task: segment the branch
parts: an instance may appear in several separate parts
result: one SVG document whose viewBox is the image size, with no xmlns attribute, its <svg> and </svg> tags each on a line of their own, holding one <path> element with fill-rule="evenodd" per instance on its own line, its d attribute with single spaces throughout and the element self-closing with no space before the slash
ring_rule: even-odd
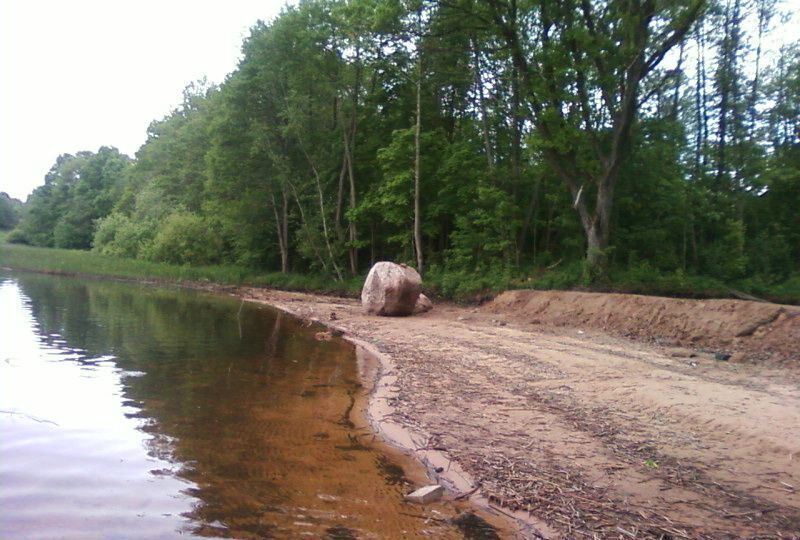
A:
<svg viewBox="0 0 800 540">
<path fill-rule="evenodd" d="M 600 54 L 591 54 L 598 71 L 598 82 L 604 102 L 610 113 L 613 113 L 614 107 L 611 92 L 603 80 L 607 72 L 606 67 Z M 603 49 L 600 46 L 598 34 L 592 16 L 592 9 L 589 0 L 582 0 L 581 4 L 584 22 L 590 34 L 595 41 L 596 47 L 593 49 L 599 51 Z"/>
<path fill-rule="evenodd" d="M 652 55 L 648 59 L 645 63 L 643 75 L 646 75 L 659 65 L 669 51 L 683 39 L 701 15 L 706 6 L 706 0 L 696 0 L 684 15 L 682 19 L 677 22 L 677 26 L 672 33 Z"/>
<path fill-rule="evenodd" d="M 580 108 L 582 117 L 586 127 L 586 131 L 589 136 L 593 150 L 601 163 L 605 162 L 595 131 L 592 127 L 591 116 L 591 111 L 588 94 L 586 88 L 586 76 L 581 66 L 581 59 L 575 38 L 570 38 L 569 44 L 572 55 L 576 73 L 576 85 L 580 102 L 579 108 Z M 609 111 L 613 113 L 613 109 Z"/>
</svg>

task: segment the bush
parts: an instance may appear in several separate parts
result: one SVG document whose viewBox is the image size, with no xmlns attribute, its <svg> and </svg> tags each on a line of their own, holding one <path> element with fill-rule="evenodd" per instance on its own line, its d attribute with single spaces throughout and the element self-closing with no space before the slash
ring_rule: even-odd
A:
<svg viewBox="0 0 800 540">
<path fill-rule="evenodd" d="M 122 214 L 113 213 L 105 218 L 98 220 L 94 237 L 93 246 L 94 251 L 102 254 L 128 258 L 137 258 L 147 251 L 155 235 L 155 224 L 149 221 L 137 222 Z"/>
<path fill-rule="evenodd" d="M 9 243 L 24 244 L 28 244 L 30 243 L 24 232 L 20 228 L 15 228 L 9 232 L 5 238 L 5 241 Z"/>
<path fill-rule="evenodd" d="M 683 270 L 679 269 L 673 272 L 661 272 L 645 261 L 630 267 L 612 271 L 613 290 L 619 292 L 652 295 L 659 295 L 675 297 L 694 297 L 698 298 L 719 297 L 727 297 L 731 294 L 729 288 L 721 281 L 713 277 L 687 274 Z"/>
<path fill-rule="evenodd" d="M 426 287 L 431 289 L 437 295 L 463 302 L 476 301 L 481 301 L 492 296 L 496 293 L 509 288 L 511 276 L 509 271 L 500 267 L 495 268 L 484 273 L 472 272 L 464 270 L 443 270 L 433 265 L 426 274 L 423 281 Z"/>
<path fill-rule="evenodd" d="M 550 270 L 545 270 L 540 276 L 528 278 L 527 282 L 522 284 L 523 286 L 542 290 L 568 290 L 582 285 L 585 272 L 584 263 L 581 261 L 574 261 L 566 264 L 559 268 L 554 268 Z"/>
<path fill-rule="evenodd" d="M 91 246 L 93 225 L 91 217 L 82 205 L 80 208 L 72 209 L 65 214 L 57 221 L 53 230 L 53 246 L 57 248 L 74 249 L 89 249 Z"/>
<path fill-rule="evenodd" d="M 745 244 L 745 227 L 743 222 L 739 220 L 728 220 L 718 233 L 718 237 L 712 245 L 705 249 L 701 256 L 703 264 L 703 274 L 711 275 L 724 281 L 729 281 L 743 277 L 746 273 L 748 260 L 744 250 Z"/>
<path fill-rule="evenodd" d="M 207 219 L 189 212 L 180 211 L 170 215 L 155 236 L 152 243 L 146 251 L 145 256 L 151 260 L 173 264 L 206 265 L 219 263 L 224 246 L 219 231 L 215 230 Z"/>
<path fill-rule="evenodd" d="M 777 301 L 796 304 L 800 304 L 800 272 L 790 277 L 784 282 L 774 286 L 765 291 L 766 294 Z"/>
</svg>

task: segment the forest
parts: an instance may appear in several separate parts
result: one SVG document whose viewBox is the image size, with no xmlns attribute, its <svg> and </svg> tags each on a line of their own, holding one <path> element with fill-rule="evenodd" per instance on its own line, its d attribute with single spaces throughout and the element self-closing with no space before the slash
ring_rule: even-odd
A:
<svg viewBox="0 0 800 540">
<path fill-rule="evenodd" d="M 257 22 L 243 43 L 238 67 L 218 86 L 200 80 L 186 87 L 180 107 L 149 125 L 146 141 L 132 159 L 112 147 L 60 156 L 21 210 L 2 199 L 5 227 L 15 225 L 7 240 L 39 246 L 90 250 L 109 255 L 184 265 L 232 265 L 274 272 L 322 275 L 337 283 L 364 275 L 374 261 L 391 260 L 413 264 L 441 294 L 458 297 L 484 290 L 523 286 L 572 287 L 687 294 L 714 287 L 783 299 L 800 297 L 800 42 L 775 46 L 783 15 L 778 0 L 305 0 L 286 8 L 271 22 Z"/>
</svg>

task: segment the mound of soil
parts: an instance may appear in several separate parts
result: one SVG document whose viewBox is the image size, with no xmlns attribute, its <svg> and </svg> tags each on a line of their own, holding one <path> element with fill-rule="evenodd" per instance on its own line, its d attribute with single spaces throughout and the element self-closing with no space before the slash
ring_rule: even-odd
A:
<svg viewBox="0 0 800 540">
<path fill-rule="evenodd" d="M 709 350 L 725 356 L 730 353 L 733 361 L 765 362 L 800 366 L 800 307 L 739 300 L 695 300 L 620 294 L 520 290 L 505 292 L 482 307 L 482 311 L 504 315 L 529 323 L 601 330 L 610 334 L 669 345 Z"/>
</svg>

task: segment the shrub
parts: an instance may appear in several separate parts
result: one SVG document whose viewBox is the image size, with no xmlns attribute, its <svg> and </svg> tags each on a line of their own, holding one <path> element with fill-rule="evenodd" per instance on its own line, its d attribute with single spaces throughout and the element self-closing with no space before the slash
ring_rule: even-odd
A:
<svg viewBox="0 0 800 540">
<path fill-rule="evenodd" d="M 30 243 L 27 237 L 23 231 L 19 228 L 15 228 L 9 232 L 5 238 L 5 241 L 9 243 L 24 244 L 28 244 Z"/>
<path fill-rule="evenodd" d="M 562 266 L 547 270 L 537 277 L 531 277 L 525 285 L 535 289 L 547 290 L 551 289 L 558 290 L 568 290 L 579 286 L 583 284 L 584 270 L 584 265 L 582 261 L 572 261 Z"/>
<path fill-rule="evenodd" d="M 129 258 L 136 258 L 142 256 L 148 249 L 155 235 L 155 224 L 150 221 L 134 221 L 122 214 L 113 213 L 105 218 L 98 220 L 94 237 L 93 248 L 96 252 L 103 254 Z"/>
<path fill-rule="evenodd" d="M 152 243 L 146 251 L 145 256 L 152 260 L 174 264 L 209 265 L 218 263 L 224 247 L 220 234 L 205 218 L 189 212 L 180 211 L 170 215 L 158 231 Z"/>
<path fill-rule="evenodd" d="M 464 270 L 445 270 L 434 265 L 429 269 L 424 278 L 423 282 L 427 289 L 437 295 L 463 302 L 482 301 L 498 292 L 509 288 L 511 280 L 510 270 L 504 268 L 499 265 L 485 272 L 471 272 Z"/>
</svg>

